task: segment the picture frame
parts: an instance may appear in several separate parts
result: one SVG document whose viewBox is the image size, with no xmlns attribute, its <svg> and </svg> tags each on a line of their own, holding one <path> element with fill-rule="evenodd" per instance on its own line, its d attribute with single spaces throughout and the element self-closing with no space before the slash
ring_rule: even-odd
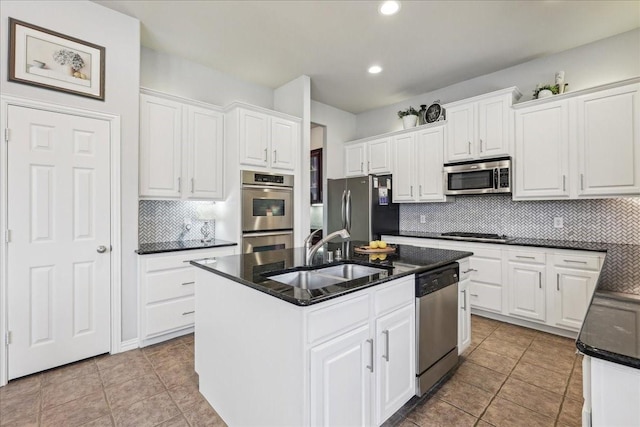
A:
<svg viewBox="0 0 640 427">
<path fill-rule="evenodd" d="M 9 65 L 8 80 L 15 82 L 92 98 L 104 101 L 105 97 L 105 48 L 101 46 L 11 18 L 9 18 Z"/>
</svg>

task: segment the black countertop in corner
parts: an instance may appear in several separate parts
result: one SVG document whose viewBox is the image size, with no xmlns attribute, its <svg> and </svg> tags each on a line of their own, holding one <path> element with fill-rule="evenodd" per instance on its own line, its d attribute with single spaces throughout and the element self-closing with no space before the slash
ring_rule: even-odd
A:
<svg viewBox="0 0 640 427">
<path fill-rule="evenodd" d="M 328 244 L 328 250 L 333 251 L 340 247 L 345 255 L 341 261 L 328 262 L 326 253 L 319 252 L 313 260 L 314 270 L 319 265 L 328 266 L 344 263 L 354 263 L 382 268 L 387 271 L 317 289 L 303 289 L 268 279 L 275 272 L 285 272 L 294 269 L 305 269 L 305 248 L 286 249 L 220 257 L 215 261 L 191 261 L 193 265 L 288 302 L 300 306 L 308 306 L 405 276 L 428 271 L 470 256 L 472 252 L 424 248 L 406 245 L 396 245 L 396 253 L 387 254 L 382 260 L 379 257 L 354 253 L 353 248 L 357 241 L 349 245 L 343 244 Z"/>
<path fill-rule="evenodd" d="M 208 242 L 203 242 L 200 240 L 172 241 L 140 244 L 139 249 L 135 251 L 137 254 L 142 255 L 189 250 L 200 249 L 206 249 L 229 246 L 236 246 L 238 243 L 217 239 L 213 239 Z"/>
</svg>

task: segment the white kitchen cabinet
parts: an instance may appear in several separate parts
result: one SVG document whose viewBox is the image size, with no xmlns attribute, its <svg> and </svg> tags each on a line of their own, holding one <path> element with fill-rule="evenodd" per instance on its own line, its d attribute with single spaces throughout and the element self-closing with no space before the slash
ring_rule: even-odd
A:
<svg viewBox="0 0 640 427">
<path fill-rule="evenodd" d="M 578 185 L 578 197 L 593 197 L 601 195 L 640 195 L 640 85 L 636 84 L 597 92 L 575 98 L 576 118 L 575 127 L 577 143 L 578 167 L 579 180 Z"/>
<path fill-rule="evenodd" d="M 610 85 L 542 100 L 531 101 L 515 107 L 515 149 L 514 158 L 515 180 L 514 200 L 599 198 L 640 195 L 640 83 L 621 85 Z"/>
<path fill-rule="evenodd" d="M 539 198 L 569 198 L 569 112 L 566 102 L 560 101 L 535 106 L 525 109 L 515 110 L 515 151 L 514 156 L 515 184 L 514 199 Z"/>
<path fill-rule="evenodd" d="M 507 270 L 508 312 L 510 315 L 543 322 L 546 320 L 546 278 L 545 253 L 533 252 L 509 251 L 507 254 Z"/>
<path fill-rule="evenodd" d="M 224 198 L 223 173 L 224 164 L 223 141 L 224 122 L 222 113 L 212 106 L 181 99 L 167 95 L 148 91 L 141 94 L 140 145 L 140 196 L 148 198 L 175 198 L 209 200 L 220 200 Z"/>
<path fill-rule="evenodd" d="M 443 185 L 443 154 L 444 132 L 443 126 L 434 126 L 394 137 L 392 142 L 393 146 L 393 175 L 394 179 L 393 196 L 393 202 L 439 202 L 446 201 Z"/>
<path fill-rule="evenodd" d="M 238 129 L 232 133 L 238 137 L 239 155 L 241 164 L 261 167 L 271 169 L 294 170 L 296 165 L 296 159 L 300 137 L 300 129 L 299 122 L 254 109 L 246 107 L 233 107 L 237 116 L 237 123 Z"/>
<path fill-rule="evenodd" d="M 502 257 L 500 249 L 488 249 L 476 246 L 471 250 L 474 254 L 470 259 L 470 264 L 471 272 L 469 290 L 471 307 L 479 308 L 496 312 L 502 312 L 503 306 L 502 301 L 503 289 L 502 266 Z"/>
<path fill-rule="evenodd" d="M 193 331 L 195 303 L 194 302 L 195 268 L 189 264 L 189 260 L 195 259 L 210 258 L 234 254 L 236 250 L 234 246 L 157 254 L 140 255 L 138 261 L 138 281 L 140 300 L 139 332 L 140 346 L 142 347 L 176 337 Z"/>
<path fill-rule="evenodd" d="M 521 94 L 516 87 L 507 89 L 445 105 L 447 118 L 446 133 L 446 161 L 451 162 L 505 156 L 510 154 L 510 136 L 511 125 L 510 118 L 511 112 L 510 108 L 513 102 L 520 98 Z"/>
<path fill-rule="evenodd" d="M 378 175 L 391 173 L 392 168 L 391 161 L 392 157 L 391 150 L 391 138 L 381 138 L 379 139 L 357 143 L 350 143 L 344 146 L 345 170 L 345 177 L 356 176 L 362 176 L 370 174 L 374 174 Z"/>
<path fill-rule="evenodd" d="M 470 300 L 469 293 L 470 275 L 469 258 L 458 261 L 460 272 L 459 273 L 460 281 L 458 285 L 459 296 L 458 300 L 459 304 L 458 329 L 458 355 L 462 354 L 471 344 L 471 323 Z"/>
</svg>

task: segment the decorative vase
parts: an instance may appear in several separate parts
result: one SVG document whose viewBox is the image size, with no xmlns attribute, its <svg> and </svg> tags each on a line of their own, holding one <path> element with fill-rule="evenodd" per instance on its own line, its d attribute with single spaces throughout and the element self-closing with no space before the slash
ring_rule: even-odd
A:
<svg viewBox="0 0 640 427">
<path fill-rule="evenodd" d="M 402 117 L 403 123 L 403 127 L 404 129 L 408 129 L 416 126 L 417 122 L 418 116 L 414 115 L 407 115 Z"/>
<path fill-rule="evenodd" d="M 550 97 L 553 95 L 552 91 L 547 89 L 545 89 L 538 92 L 538 99 L 540 99 Z"/>
<path fill-rule="evenodd" d="M 209 224 L 209 220 L 205 220 L 201 228 L 201 232 L 203 236 L 203 237 L 200 242 L 207 243 L 208 243 L 215 239 L 215 220 L 211 220 L 213 224 L 213 229 L 211 228 Z M 211 231 L 213 231 L 213 235 L 211 236 L 210 237 Z"/>
</svg>

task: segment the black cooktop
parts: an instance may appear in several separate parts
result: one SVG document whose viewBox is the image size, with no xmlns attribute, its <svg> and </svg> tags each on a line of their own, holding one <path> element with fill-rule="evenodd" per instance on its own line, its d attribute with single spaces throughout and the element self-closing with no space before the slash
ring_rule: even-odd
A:
<svg viewBox="0 0 640 427">
<path fill-rule="evenodd" d="M 505 235 L 501 235 L 488 233 L 457 232 L 448 232 L 446 233 L 442 233 L 441 237 L 450 239 L 461 240 L 473 240 L 487 242 L 507 242 L 515 239 L 511 238 Z"/>
</svg>

